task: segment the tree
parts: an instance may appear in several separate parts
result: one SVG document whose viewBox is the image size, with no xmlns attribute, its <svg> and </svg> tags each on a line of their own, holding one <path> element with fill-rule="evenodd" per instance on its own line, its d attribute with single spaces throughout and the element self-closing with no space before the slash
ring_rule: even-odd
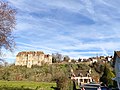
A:
<svg viewBox="0 0 120 90">
<path fill-rule="evenodd" d="M 3 76 L 2 75 L 3 80 L 9 80 L 10 75 L 9 71 L 5 70 Z"/>
<path fill-rule="evenodd" d="M 116 77 L 115 76 L 113 72 L 106 66 L 108 65 L 105 65 L 103 74 L 101 78 L 100 79 L 101 83 L 102 81 L 104 85 L 105 84 L 108 86 L 113 86 L 113 82 L 112 78 Z"/>
<path fill-rule="evenodd" d="M 15 47 L 14 38 L 12 34 L 13 29 L 15 29 L 15 26 L 16 22 L 15 17 L 16 11 L 9 6 L 7 2 L 4 2 L 0 1 L 0 52 L 1 54 L 1 49 L 4 48 L 7 50 L 13 51 L 14 45 Z"/>
<path fill-rule="evenodd" d="M 71 62 L 74 63 L 77 61 L 75 59 L 71 59 Z"/>
<path fill-rule="evenodd" d="M 53 63 L 62 61 L 63 56 L 61 55 L 63 54 L 55 53 L 53 54 L 52 55 L 52 61 Z"/>
<path fill-rule="evenodd" d="M 92 62 L 92 67 L 94 68 L 97 73 L 102 74 L 104 70 L 104 65 L 98 62 L 94 62 L 93 64 Z"/>
<path fill-rule="evenodd" d="M 58 89 L 56 90 L 73 90 L 73 84 L 72 80 L 67 77 L 63 76 L 58 79 L 57 80 L 56 85 L 57 83 L 57 87 Z"/>
<path fill-rule="evenodd" d="M 81 62 L 83 60 L 79 58 L 78 61 L 79 62 Z"/>
<path fill-rule="evenodd" d="M 70 60 L 70 57 L 66 55 L 67 56 L 64 56 L 63 60 L 67 62 Z"/>
</svg>

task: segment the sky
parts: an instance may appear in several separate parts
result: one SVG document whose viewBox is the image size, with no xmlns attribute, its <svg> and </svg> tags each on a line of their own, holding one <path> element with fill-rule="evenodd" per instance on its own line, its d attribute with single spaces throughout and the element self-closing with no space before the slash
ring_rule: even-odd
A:
<svg viewBox="0 0 120 90">
<path fill-rule="evenodd" d="M 70 56 L 72 58 L 84 58 L 96 56 L 105 55 L 103 56 L 113 55 L 114 51 L 116 50 L 120 50 L 120 34 L 119 36 L 120 28 L 120 10 L 119 6 L 120 4 L 120 0 L 4 0 L 9 2 L 9 5 L 16 9 L 17 12 L 16 17 L 16 28 L 13 33 L 13 34 L 16 38 L 15 37 L 16 47 L 14 53 L 6 52 L 6 60 L 11 63 L 15 62 L 15 57 L 18 52 L 25 51 L 43 51 L 43 52 L 48 54 L 57 53 L 61 53 L 61 54 Z"/>
</svg>

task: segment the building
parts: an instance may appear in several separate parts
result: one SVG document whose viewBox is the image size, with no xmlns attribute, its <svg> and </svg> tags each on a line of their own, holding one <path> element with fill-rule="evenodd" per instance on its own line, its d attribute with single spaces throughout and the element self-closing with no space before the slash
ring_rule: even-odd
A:
<svg viewBox="0 0 120 90">
<path fill-rule="evenodd" d="M 91 74 L 91 69 L 88 71 L 81 70 L 77 70 L 73 71 L 73 69 L 71 69 L 71 73 L 72 73 L 71 79 L 76 81 L 78 85 L 81 85 L 88 84 L 94 81 L 92 77 L 90 76 Z"/>
<path fill-rule="evenodd" d="M 16 56 L 16 60 L 15 65 L 25 66 L 25 65 L 30 68 L 31 68 L 32 65 L 36 65 L 40 66 L 45 63 L 50 64 L 52 64 L 52 56 L 48 54 L 47 55 L 45 54 L 41 51 L 22 51 L 24 52 L 19 52 Z"/>
<path fill-rule="evenodd" d="M 120 90 L 120 51 L 115 51 L 114 54 L 114 60 L 113 61 L 115 70 L 116 76 L 113 80 L 116 80 L 117 82 L 118 87 Z"/>
<path fill-rule="evenodd" d="M 80 85 L 87 84 L 92 82 L 93 81 L 92 77 L 86 76 L 81 77 L 83 76 L 79 77 L 81 76 L 77 77 L 71 77 L 72 80 L 76 80 L 79 86 Z"/>
</svg>

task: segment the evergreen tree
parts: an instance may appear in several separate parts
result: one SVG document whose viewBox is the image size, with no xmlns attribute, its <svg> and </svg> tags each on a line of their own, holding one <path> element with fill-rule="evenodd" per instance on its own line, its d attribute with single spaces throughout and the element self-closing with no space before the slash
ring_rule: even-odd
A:
<svg viewBox="0 0 120 90">
<path fill-rule="evenodd" d="M 115 77 L 114 73 L 108 68 L 106 64 L 105 63 L 104 71 L 102 77 L 100 79 L 101 82 L 103 82 L 103 84 L 109 86 L 113 86 L 113 82 L 112 78 Z"/>
</svg>

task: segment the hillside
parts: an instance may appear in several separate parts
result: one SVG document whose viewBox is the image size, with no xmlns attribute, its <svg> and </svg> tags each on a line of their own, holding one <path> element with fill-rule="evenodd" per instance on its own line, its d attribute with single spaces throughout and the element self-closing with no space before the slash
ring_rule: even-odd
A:
<svg viewBox="0 0 120 90">
<path fill-rule="evenodd" d="M 5 66 L 1 66 L 0 69 L 1 74 L 0 75 L 0 80 L 8 80 L 12 81 L 10 80 L 26 81 L 33 81 L 46 82 L 50 82 L 54 81 L 58 78 L 62 76 L 70 77 L 71 74 L 70 69 L 72 68 L 74 73 L 80 73 L 77 71 L 82 71 L 83 75 L 84 74 L 90 69 L 92 70 L 91 76 L 93 77 L 97 76 L 95 77 L 100 77 L 102 73 L 102 70 L 103 69 L 99 68 L 99 66 L 96 67 L 95 65 L 91 66 L 85 63 L 80 63 L 78 64 L 54 64 L 50 65 L 38 66 L 33 66 L 32 68 L 28 68 L 25 66 L 18 66 L 12 65 L 4 67 Z M 100 73 L 99 71 L 101 69 Z M 97 70 L 98 72 L 96 72 Z"/>
</svg>

